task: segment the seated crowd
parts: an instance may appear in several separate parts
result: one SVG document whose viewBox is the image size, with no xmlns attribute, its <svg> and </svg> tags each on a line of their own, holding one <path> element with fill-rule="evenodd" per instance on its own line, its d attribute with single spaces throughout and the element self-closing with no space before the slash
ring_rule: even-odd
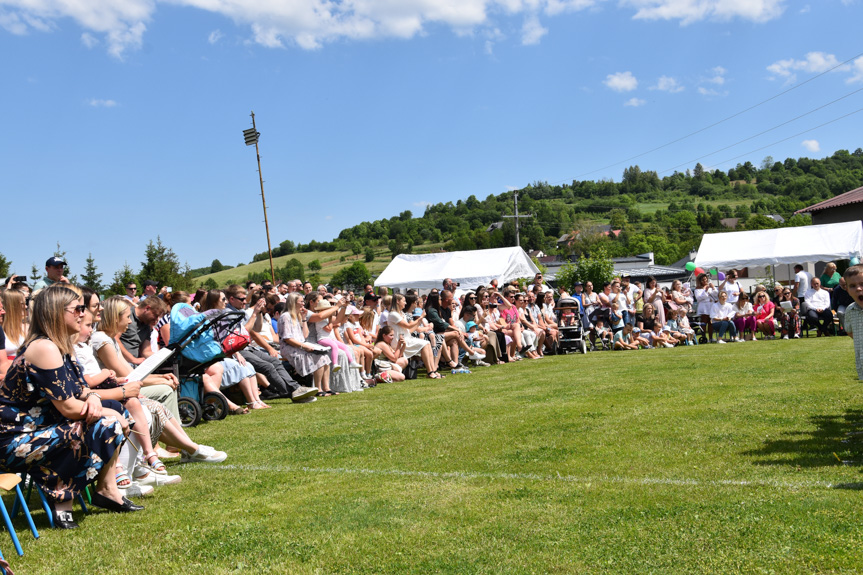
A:
<svg viewBox="0 0 863 575">
<path fill-rule="evenodd" d="M 23 276 L 12 276 L 0 290 L 0 380 L 0 449 L 6 451 L 2 471 L 28 474 L 48 497 L 56 527 L 76 528 L 71 511 L 73 497 L 94 481 L 92 504 L 118 513 L 144 509 L 128 500 L 182 480 L 169 472 L 162 459 L 218 463 L 228 454 L 194 442 L 179 423 L 178 380 L 172 373 L 153 373 L 139 381 L 129 380 L 134 368 L 171 342 L 171 308 L 186 316 L 237 311 L 251 343 L 242 350 L 203 366 L 199 383 L 205 391 L 224 395 L 231 416 L 271 408 L 267 401 L 283 398 L 302 403 L 416 377 L 421 368 L 430 380 L 470 371 L 467 366 L 483 367 L 542 357 L 555 352 L 574 327 L 597 348 L 624 350 L 696 344 L 699 336 L 717 342 L 798 337 L 805 322 L 824 334 L 832 333 L 834 311 L 841 319 L 851 299 L 834 267 L 799 291 L 803 276 L 792 286 L 776 285 L 771 295 L 762 285 L 750 296 L 741 287 L 732 269 L 717 286 L 707 273 L 697 276 L 695 289 L 677 280 L 663 291 L 652 278 L 643 286 L 624 275 L 603 285 L 596 293 L 590 281 L 556 293 L 538 273 L 531 284 L 488 285 L 465 291 L 449 278 L 426 295 L 410 289 L 398 294 L 366 284 L 362 294 L 296 281 L 228 286 L 223 290 L 200 290 L 192 295 L 147 281 L 139 298 L 136 282 L 127 285 L 126 295 L 104 298 L 90 289 L 73 286 L 63 275 L 65 262 L 55 257 L 46 261 L 46 276 L 30 289 Z"/>
</svg>

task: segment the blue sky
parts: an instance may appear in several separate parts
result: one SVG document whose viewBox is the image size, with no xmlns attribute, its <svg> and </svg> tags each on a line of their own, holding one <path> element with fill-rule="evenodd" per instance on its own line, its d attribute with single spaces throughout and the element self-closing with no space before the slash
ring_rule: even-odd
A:
<svg viewBox="0 0 863 575">
<path fill-rule="evenodd" d="M 0 171 L 5 233 L 0 250 L 20 273 L 43 264 L 59 240 L 76 274 L 90 251 L 107 280 L 125 261 L 138 269 L 147 241 L 159 237 L 194 268 L 216 259 L 233 266 L 266 249 L 254 150 L 241 140 L 254 109 L 258 125 L 272 241 L 330 240 L 344 227 L 410 210 L 421 216 L 425 203 L 496 194 L 540 180 L 561 184 L 576 179 L 618 179 L 630 163 L 665 174 L 700 163 L 725 170 L 747 160 L 759 164 L 764 157 L 822 157 L 863 146 L 863 111 L 811 131 L 807 130 L 863 108 L 863 91 L 746 142 L 738 143 L 863 87 L 863 56 L 721 125 L 628 162 L 622 162 L 750 107 L 862 53 L 863 42 L 858 42 L 863 0 L 390 0 L 218 0 L 0 0 L 0 105 L 4 111 Z"/>
</svg>

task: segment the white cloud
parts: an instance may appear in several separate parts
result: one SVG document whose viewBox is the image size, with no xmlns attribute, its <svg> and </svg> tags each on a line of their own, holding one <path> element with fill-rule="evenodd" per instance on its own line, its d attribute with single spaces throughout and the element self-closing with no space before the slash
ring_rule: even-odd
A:
<svg viewBox="0 0 863 575">
<path fill-rule="evenodd" d="M 721 92 L 717 90 L 701 86 L 697 88 L 698 94 L 708 97 L 714 97 L 725 96 L 729 93 L 725 92 Z"/>
<path fill-rule="evenodd" d="M 224 36 L 220 29 L 216 29 L 211 32 L 208 37 L 208 43 L 212 45 L 218 43 Z"/>
<path fill-rule="evenodd" d="M 534 15 L 527 18 L 524 23 L 522 29 L 522 45 L 534 45 L 539 43 L 542 37 L 548 33 L 548 29 L 542 27 L 537 16 Z"/>
<path fill-rule="evenodd" d="M 662 76 L 657 80 L 657 85 L 650 88 L 652 90 L 665 91 L 671 93 L 678 93 L 684 90 L 684 87 L 680 85 L 674 77 Z"/>
<path fill-rule="evenodd" d="M 50 31 L 68 19 L 73 21 L 86 33 L 104 42 L 109 53 L 119 59 L 142 46 L 144 33 L 161 5 L 189 7 L 220 15 L 249 31 L 249 41 L 274 49 L 293 45 L 305 49 L 316 49 L 328 43 L 345 39 L 410 38 L 424 34 L 430 26 L 447 26 L 460 35 L 469 34 L 476 29 L 494 28 L 502 18 L 518 15 L 525 17 L 520 39 L 523 44 L 536 44 L 549 31 L 539 23 L 539 15 L 554 16 L 563 13 L 591 9 L 610 4 L 609 0 L 238 0 L 0 0 L 0 28 L 19 35 L 34 31 Z M 678 20 L 685 24 L 701 19 L 766 21 L 781 14 L 785 0 L 620 0 L 621 5 L 633 10 L 636 19 L 665 19 Z M 210 42 L 218 41 L 221 31 L 210 34 Z M 92 45 L 91 40 L 82 40 L 87 45 Z"/>
<path fill-rule="evenodd" d="M 637 80 L 630 71 L 626 71 L 608 75 L 603 83 L 609 88 L 618 92 L 627 92 L 635 90 L 638 84 Z"/>
<path fill-rule="evenodd" d="M 425 209 L 428 206 L 432 205 L 431 202 L 425 201 L 419 201 L 413 203 L 413 206 Z"/>
<path fill-rule="evenodd" d="M 712 76 L 708 77 L 705 81 L 712 84 L 720 85 L 724 85 L 726 80 L 725 77 L 727 70 L 720 66 L 716 66 L 710 70 Z"/>
<path fill-rule="evenodd" d="M 109 99 L 91 99 L 87 101 L 87 104 L 93 107 L 100 107 L 111 108 L 117 106 L 117 102 L 113 100 Z"/>
<path fill-rule="evenodd" d="M 854 61 L 851 67 L 852 72 L 852 76 L 846 81 L 849 83 L 854 83 L 863 82 L 863 56 L 862 56 Z"/>
<path fill-rule="evenodd" d="M 99 40 L 94 36 L 88 32 L 84 32 L 81 36 L 81 40 L 82 44 L 89 49 L 91 49 L 99 44 Z"/>
<path fill-rule="evenodd" d="M 811 10 L 810 4 L 809 6 L 808 4 L 801 8 L 799 12 L 801 14 L 805 14 L 810 12 Z"/>
<path fill-rule="evenodd" d="M 634 107 L 638 107 L 642 106 L 646 104 L 645 100 L 634 97 L 625 102 L 623 106 Z"/>
<path fill-rule="evenodd" d="M 786 79 L 788 84 L 796 81 L 796 72 L 817 73 L 824 72 L 835 67 L 840 63 L 835 55 L 822 52 L 808 52 L 803 60 L 796 60 L 792 58 L 778 61 L 768 66 L 767 70 L 776 77 L 781 77 Z"/>
<path fill-rule="evenodd" d="M 816 140 L 805 140 L 800 144 L 810 152 L 819 152 L 821 148 L 820 147 L 820 143 Z"/>
<path fill-rule="evenodd" d="M 726 84 L 726 78 L 727 70 L 721 66 L 717 66 L 708 70 L 708 75 L 703 77 L 699 80 L 699 85 L 696 91 L 701 95 L 707 97 L 724 97 L 728 95 L 728 91 L 719 89 Z"/>
<path fill-rule="evenodd" d="M 728 21 L 737 18 L 758 22 L 765 22 L 779 17 L 783 13 L 785 0 L 621 0 L 622 4 L 636 8 L 635 19 L 656 20 L 680 20 L 683 25 L 703 20 Z"/>
<path fill-rule="evenodd" d="M 333 215 L 327 215 L 326 217 L 325 215 L 325 220 L 331 220 L 333 219 Z"/>
</svg>

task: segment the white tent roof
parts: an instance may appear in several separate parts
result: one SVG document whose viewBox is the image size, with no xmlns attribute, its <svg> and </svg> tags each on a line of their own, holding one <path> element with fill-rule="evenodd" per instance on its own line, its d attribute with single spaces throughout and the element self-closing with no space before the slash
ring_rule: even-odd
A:
<svg viewBox="0 0 863 575">
<path fill-rule="evenodd" d="M 462 288 L 475 288 L 480 285 L 489 285 L 492 279 L 497 279 L 500 284 L 519 278 L 533 277 L 539 270 L 522 248 L 518 247 L 426 254 L 402 254 L 393 259 L 387 267 L 375 281 L 376 286 L 425 289 L 442 288 L 442 281 L 448 277 L 460 283 Z"/>
<path fill-rule="evenodd" d="M 712 268 L 733 269 L 754 265 L 791 264 L 863 257 L 863 226 L 860 221 L 797 227 L 710 234 L 704 235 L 694 264 L 706 270 Z"/>
</svg>

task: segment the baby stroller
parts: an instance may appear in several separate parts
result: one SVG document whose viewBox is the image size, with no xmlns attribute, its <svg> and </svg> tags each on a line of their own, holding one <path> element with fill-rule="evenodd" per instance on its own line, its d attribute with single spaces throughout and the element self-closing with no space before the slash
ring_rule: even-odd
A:
<svg viewBox="0 0 863 575">
<path fill-rule="evenodd" d="M 570 297 L 564 297 L 559 299 L 556 306 L 556 310 L 558 314 L 558 320 L 559 340 L 556 347 L 556 353 L 565 354 L 574 351 L 579 351 L 585 354 L 587 353 L 587 346 L 580 314 L 580 307 L 578 301 Z"/>
<path fill-rule="evenodd" d="M 200 377 L 209 366 L 243 349 L 251 341 L 241 324 L 245 322 L 245 313 L 241 311 L 211 310 L 202 314 L 196 312 L 189 304 L 181 303 L 174 306 L 171 312 L 171 336 L 169 345 L 159 353 L 169 350 L 165 362 L 171 361 L 169 370 L 180 380 L 178 406 L 182 427 L 196 426 L 202 419 L 209 421 L 224 419 L 228 412 L 228 400 L 220 393 L 204 392 Z"/>
</svg>

